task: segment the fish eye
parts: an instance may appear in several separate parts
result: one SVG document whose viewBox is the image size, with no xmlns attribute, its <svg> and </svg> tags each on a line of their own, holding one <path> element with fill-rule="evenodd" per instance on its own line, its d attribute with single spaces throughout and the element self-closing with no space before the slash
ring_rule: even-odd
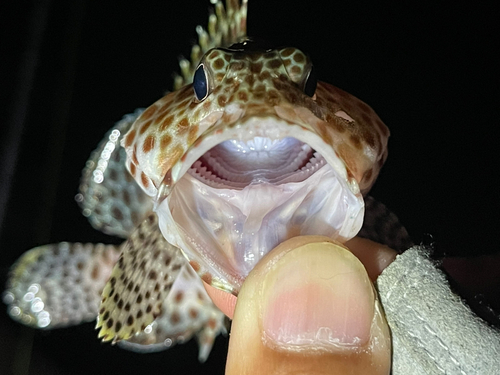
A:
<svg viewBox="0 0 500 375">
<path fill-rule="evenodd" d="M 305 81 L 303 89 L 304 93 L 310 97 L 313 97 L 316 90 L 317 84 L 317 77 L 315 71 L 314 66 L 311 66 L 308 77 Z"/>
<path fill-rule="evenodd" d="M 200 102 L 204 100 L 208 96 L 209 92 L 209 87 L 207 75 L 204 68 L 204 64 L 200 64 L 196 70 L 193 79 L 193 87 L 196 98 Z"/>
</svg>

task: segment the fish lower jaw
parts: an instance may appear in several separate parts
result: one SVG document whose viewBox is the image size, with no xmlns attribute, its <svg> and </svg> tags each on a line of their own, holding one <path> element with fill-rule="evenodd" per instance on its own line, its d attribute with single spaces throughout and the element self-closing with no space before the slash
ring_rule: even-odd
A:
<svg viewBox="0 0 500 375">
<path fill-rule="evenodd" d="M 267 181 L 258 182 L 252 176 L 252 181 L 232 182 L 229 187 L 228 180 L 221 182 L 214 179 L 207 183 L 207 178 L 200 177 L 202 168 L 194 167 L 195 172 L 186 173 L 176 184 L 168 198 L 155 208 L 159 216 L 160 228 L 167 241 L 181 248 L 190 262 L 195 265 L 200 275 L 211 281 L 213 285 L 236 294 L 245 278 L 261 258 L 280 243 L 292 237 L 303 235 L 323 235 L 343 242 L 353 237 L 361 229 L 364 213 L 364 204 L 361 195 L 353 194 L 348 185 L 329 164 L 323 161 L 316 164 L 317 170 L 306 178 L 288 182 L 283 179 L 278 183 Z M 246 174 L 240 173 L 245 178 Z"/>
</svg>

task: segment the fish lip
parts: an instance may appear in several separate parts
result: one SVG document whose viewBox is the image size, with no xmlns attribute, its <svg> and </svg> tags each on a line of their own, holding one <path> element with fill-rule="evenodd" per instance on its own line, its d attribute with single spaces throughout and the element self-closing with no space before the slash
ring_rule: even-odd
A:
<svg viewBox="0 0 500 375">
<path fill-rule="evenodd" d="M 264 137 L 272 139 L 282 139 L 286 137 L 292 137 L 310 146 L 324 157 L 325 161 L 334 169 L 342 182 L 354 196 L 361 196 L 358 183 L 354 178 L 349 178 L 346 166 L 330 144 L 325 143 L 322 138 L 304 125 L 284 119 L 276 114 L 267 114 L 260 116 L 254 116 L 240 117 L 230 125 L 223 123 L 221 118 L 204 134 L 192 145 L 188 148 L 181 158 L 166 173 L 159 188 L 155 201 L 155 209 L 169 196 L 176 183 L 180 180 L 194 163 L 204 154 L 217 145 L 227 140 L 236 139 L 240 141 L 247 141 L 256 137 Z"/>
</svg>

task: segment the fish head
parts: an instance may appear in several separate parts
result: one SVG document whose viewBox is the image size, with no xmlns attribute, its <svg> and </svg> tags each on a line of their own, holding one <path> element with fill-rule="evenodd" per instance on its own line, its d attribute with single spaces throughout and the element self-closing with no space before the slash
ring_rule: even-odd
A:
<svg viewBox="0 0 500 375">
<path fill-rule="evenodd" d="M 363 196 L 373 184 L 387 156 L 388 129 L 370 107 L 355 97 L 332 85 L 317 81 L 312 63 L 308 56 L 295 47 L 255 50 L 251 42 L 243 42 L 228 48 L 213 48 L 204 55 L 195 72 L 192 83 L 166 95 L 144 111 L 121 142 L 127 153 L 127 168 L 140 186 L 153 199 L 161 230 L 167 241 L 180 248 L 198 274 L 209 284 L 236 294 L 248 273 L 266 253 L 285 240 L 298 235 L 324 235 L 344 242 L 356 235 L 362 225 L 364 210 Z"/>
</svg>

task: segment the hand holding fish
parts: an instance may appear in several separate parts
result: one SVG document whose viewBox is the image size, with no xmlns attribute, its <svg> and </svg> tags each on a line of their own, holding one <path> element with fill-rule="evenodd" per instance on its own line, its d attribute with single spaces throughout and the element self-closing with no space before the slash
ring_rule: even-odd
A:
<svg viewBox="0 0 500 375">
<path fill-rule="evenodd" d="M 226 374 L 282 373 L 335 374 L 355 373 L 388 374 L 391 367 L 391 352 L 390 333 L 372 284 L 380 272 L 394 260 L 396 253 L 390 248 L 362 238 L 355 238 L 348 243 L 349 249 L 327 238 L 318 236 L 305 236 L 294 238 L 283 243 L 270 252 L 248 276 L 237 298 L 212 287 L 206 285 L 207 290 L 215 304 L 233 320 L 227 365 Z"/>
</svg>

